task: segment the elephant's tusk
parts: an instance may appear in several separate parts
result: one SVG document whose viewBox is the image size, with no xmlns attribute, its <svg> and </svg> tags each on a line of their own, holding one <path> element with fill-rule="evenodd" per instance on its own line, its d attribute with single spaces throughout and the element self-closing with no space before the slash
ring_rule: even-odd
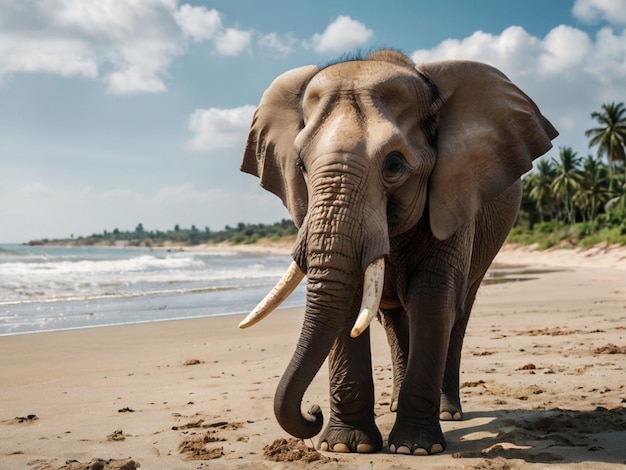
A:
<svg viewBox="0 0 626 470">
<path fill-rule="evenodd" d="M 246 328 L 255 324 L 264 318 L 277 308 L 293 291 L 304 277 L 304 275 L 296 263 L 292 262 L 287 271 L 276 285 L 256 307 L 244 320 L 239 323 L 239 328 Z"/>
<path fill-rule="evenodd" d="M 354 338 L 358 337 L 369 325 L 377 313 L 379 307 L 383 289 L 384 277 L 384 270 L 385 262 L 383 258 L 379 258 L 371 263 L 365 271 L 364 280 L 363 294 L 360 312 L 350 334 Z"/>
</svg>

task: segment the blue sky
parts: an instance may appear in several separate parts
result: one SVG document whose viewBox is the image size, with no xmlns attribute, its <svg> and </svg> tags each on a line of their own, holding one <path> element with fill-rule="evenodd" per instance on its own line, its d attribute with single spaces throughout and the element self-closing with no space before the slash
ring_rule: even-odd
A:
<svg viewBox="0 0 626 470">
<path fill-rule="evenodd" d="M 498 67 L 533 98 L 561 133 L 548 157 L 556 155 L 559 146 L 569 146 L 585 157 L 590 151 L 583 131 L 594 125 L 589 114 L 608 101 L 626 101 L 626 11 L 621 0 L 464 0 L 365 2 L 361 0 L 319 0 L 312 2 L 289 0 L 223 0 L 203 2 L 168 0 L 0 0 L 0 242 L 24 242 L 35 238 L 79 236 L 116 228 L 132 230 L 140 222 L 147 229 L 171 229 L 176 224 L 216 230 L 239 222 L 270 223 L 289 216 L 278 199 L 260 189 L 256 179 L 238 170 L 251 115 L 268 83 L 282 72 L 305 64 L 321 64 L 354 49 L 398 48 L 418 62 L 446 59 L 476 59 Z"/>
</svg>

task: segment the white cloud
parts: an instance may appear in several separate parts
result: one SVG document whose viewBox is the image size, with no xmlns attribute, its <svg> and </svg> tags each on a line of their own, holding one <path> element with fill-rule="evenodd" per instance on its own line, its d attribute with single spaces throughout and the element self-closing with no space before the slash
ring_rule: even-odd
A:
<svg viewBox="0 0 626 470">
<path fill-rule="evenodd" d="M 613 80 L 626 77 L 626 28 L 617 34 L 610 28 L 603 28 L 597 34 L 593 50 L 590 51 L 587 72 L 592 75 L 601 83 L 611 83 Z M 623 91 L 626 87 L 622 88 L 622 97 L 618 100 L 623 102 Z"/>
<path fill-rule="evenodd" d="M 518 26 L 511 26 L 503 31 L 499 36 L 477 31 L 470 36 L 461 40 L 455 39 L 447 39 L 434 48 L 429 50 L 424 49 L 416 50 L 410 57 L 417 63 L 439 60 L 452 59 L 479 60 L 499 67 L 504 70 L 512 68 L 529 68 L 536 74 L 535 66 L 536 58 L 542 51 L 541 41 L 531 36 L 522 28 Z"/>
<path fill-rule="evenodd" d="M 440 60 L 453 59 L 476 60 L 486 62 L 499 68 L 510 76 L 522 81 L 552 83 L 557 89 L 559 83 L 570 82 L 582 83 L 587 82 L 590 90 L 598 88 L 590 86 L 600 80 L 606 80 L 617 85 L 626 78 L 626 29 L 616 35 L 610 27 L 600 30 L 594 42 L 585 32 L 569 26 L 561 25 L 554 28 L 542 39 L 531 36 L 519 26 L 512 26 L 506 29 L 499 35 L 495 35 L 479 32 L 461 40 L 451 39 L 444 41 L 431 50 L 419 49 L 410 56 L 416 63 Z"/>
<path fill-rule="evenodd" d="M 108 87 L 108 91 L 115 94 L 125 94 L 143 92 L 162 92 L 166 90 L 166 86 L 163 82 L 153 71 L 145 70 L 140 67 L 128 67 L 123 70 L 113 72 L 107 76 Z"/>
<path fill-rule="evenodd" d="M 6 75 L 18 72 L 42 72 L 56 74 L 67 77 L 80 76 L 87 78 L 96 78 L 98 74 L 98 64 L 90 48 L 80 41 L 63 38 L 51 38 L 45 41 L 34 38 L 23 37 L 17 34 L 5 33 L 0 32 L 0 79 Z"/>
<path fill-rule="evenodd" d="M 179 8 L 177 0 L 2 0 L 2 27 L 0 31 L 0 80 L 16 73 L 49 73 L 69 77 L 78 77 L 103 80 L 110 93 L 147 93 L 162 92 L 167 89 L 165 78 L 174 59 L 183 53 L 190 42 L 210 41 L 215 54 L 231 56 L 239 55 L 250 50 L 253 32 L 223 27 L 220 13 L 216 10 L 182 4 Z"/>
<path fill-rule="evenodd" d="M 592 23 L 602 20 L 616 24 L 626 24 L 626 9 L 623 0 L 576 0 L 572 11 L 575 17 L 583 21 Z"/>
<path fill-rule="evenodd" d="M 252 32 L 230 28 L 226 28 L 222 33 L 218 35 L 214 42 L 215 49 L 220 55 L 231 56 L 237 56 L 249 50 L 251 45 Z"/>
<path fill-rule="evenodd" d="M 222 28 L 221 14 L 215 9 L 208 10 L 205 6 L 195 7 L 185 4 L 175 12 L 174 17 L 184 34 L 197 41 L 213 39 Z"/>
<path fill-rule="evenodd" d="M 297 39 L 291 34 L 280 36 L 276 33 L 270 33 L 261 36 L 258 42 L 259 47 L 268 55 L 281 58 L 285 57 L 292 51 L 294 46 L 297 42 Z"/>
<path fill-rule="evenodd" d="M 217 10 L 213 9 L 209 10 L 204 6 L 196 7 L 184 4 L 175 12 L 174 17 L 184 35 L 198 42 L 205 40 L 211 41 L 215 52 L 220 55 L 231 56 L 237 56 L 250 50 L 252 35 L 252 31 L 246 31 L 234 28 L 225 28 L 222 24 L 221 14 Z"/>
<path fill-rule="evenodd" d="M 244 147 L 245 139 L 251 123 L 255 108 L 254 106 L 246 105 L 241 107 L 230 109 L 224 109 L 212 108 L 195 110 L 189 117 L 188 126 L 189 130 L 195 133 L 194 137 L 186 143 L 186 147 L 191 150 L 202 151 L 207 151 L 232 147 Z"/>
<path fill-rule="evenodd" d="M 349 51 L 366 43 L 373 35 L 373 31 L 369 29 L 362 23 L 347 16 L 339 16 L 330 24 L 322 34 L 315 34 L 311 40 L 313 46 L 316 52 L 321 53 L 340 53 Z"/>
<path fill-rule="evenodd" d="M 115 93 L 164 91 L 166 87 L 162 78 L 174 57 L 182 52 L 178 40 L 180 33 L 172 17 L 176 4 L 176 0 L 104 0 L 96 2 L 86 2 L 79 0 L 4 0 L 3 5 L 3 27 L 0 33 L 0 78 L 10 74 L 22 72 L 45 72 L 68 76 L 78 76 L 92 79 L 101 78 L 106 82 L 110 91 Z"/>
<path fill-rule="evenodd" d="M 542 49 L 543 50 L 538 59 L 540 69 L 548 74 L 556 74 L 579 67 L 584 63 L 588 56 L 592 46 L 591 41 L 586 33 L 570 26 L 560 25 L 550 31 L 543 41 Z"/>
</svg>

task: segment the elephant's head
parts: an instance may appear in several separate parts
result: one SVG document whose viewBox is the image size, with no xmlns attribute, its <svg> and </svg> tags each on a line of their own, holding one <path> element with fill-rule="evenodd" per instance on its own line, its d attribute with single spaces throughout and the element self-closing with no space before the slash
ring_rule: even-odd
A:
<svg viewBox="0 0 626 470">
<path fill-rule="evenodd" d="M 482 206 L 510 186 L 532 167 L 532 160 L 546 152 L 557 133 L 531 100 L 496 69 L 478 62 L 452 61 L 416 65 L 403 55 L 393 51 L 379 51 L 362 60 L 349 60 L 324 67 L 308 66 L 289 71 L 276 79 L 265 92 L 253 119 L 241 170 L 260 177 L 261 185 L 281 198 L 300 230 L 293 254 L 295 262 L 289 273 L 241 326 L 249 326 L 276 307 L 305 274 L 308 278 L 305 320 L 295 353 L 281 381 L 275 399 L 275 412 L 282 427 L 295 437 L 308 438 L 320 432 L 322 424 L 320 408 L 303 416 L 300 407 L 303 394 L 326 357 L 338 334 L 346 334 L 357 316 L 363 292 L 363 311 L 352 333 L 359 334 L 379 305 L 384 262 L 380 262 L 389 253 L 389 238 L 410 230 L 428 213 L 427 223 L 434 237 L 444 240 L 473 218 Z"/>
</svg>

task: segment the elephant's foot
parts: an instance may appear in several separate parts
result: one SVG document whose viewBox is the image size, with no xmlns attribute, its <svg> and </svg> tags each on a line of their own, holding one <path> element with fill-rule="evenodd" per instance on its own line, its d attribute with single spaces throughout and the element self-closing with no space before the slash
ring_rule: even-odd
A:
<svg viewBox="0 0 626 470">
<path fill-rule="evenodd" d="M 352 425 L 342 422 L 340 418 L 336 416 L 332 416 L 328 425 L 320 437 L 318 448 L 323 451 L 347 453 L 371 453 L 379 451 L 382 447 L 382 437 L 372 417 L 371 420 L 367 420 L 366 424 Z"/>
<path fill-rule="evenodd" d="M 439 419 L 442 421 L 463 421 L 463 414 L 459 397 L 452 397 L 442 392 L 440 400 L 440 410 Z"/>
<path fill-rule="evenodd" d="M 446 442 L 437 418 L 427 421 L 422 420 L 400 419 L 398 418 L 390 434 L 388 441 L 388 445 L 390 453 L 404 454 L 409 455 L 430 455 L 440 453 L 444 451 L 446 447 Z"/>
</svg>

